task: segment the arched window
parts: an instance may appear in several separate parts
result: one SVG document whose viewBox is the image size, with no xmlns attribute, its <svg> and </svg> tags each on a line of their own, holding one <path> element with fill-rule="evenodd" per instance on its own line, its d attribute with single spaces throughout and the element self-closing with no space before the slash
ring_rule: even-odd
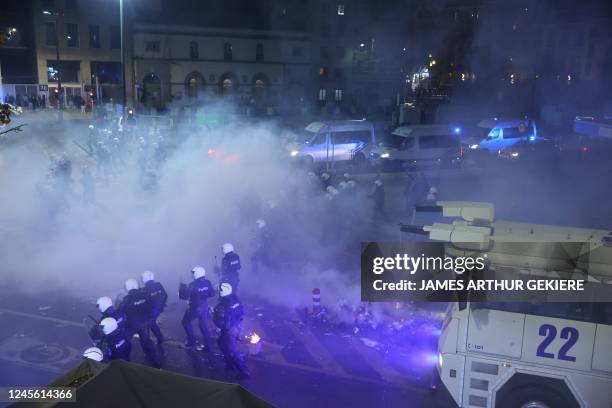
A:
<svg viewBox="0 0 612 408">
<path fill-rule="evenodd" d="M 187 97 L 192 98 L 198 98 L 198 97 L 203 89 L 205 82 L 203 75 L 198 72 L 193 72 L 186 76 L 185 82 L 186 92 Z"/>
<path fill-rule="evenodd" d="M 256 46 L 256 61 L 259 62 L 264 60 L 264 48 L 263 44 L 259 43 Z"/>
<path fill-rule="evenodd" d="M 228 42 L 224 44 L 224 60 L 229 61 L 230 61 L 233 59 L 232 50 L 232 44 Z"/>
<path fill-rule="evenodd" d="M 199 49 L 197 41 L 191 41 L 190 44 L 190 59 L 195 60 L 199 59 Z"/>
<path fill-rule="evenodd" d="M 218 84 L 219 90 L 220 95 L 232 95 L 236 91 L 239 84 L 238 78 L 233 72 L 227 72 L 220 76 Z"/>
</svg>

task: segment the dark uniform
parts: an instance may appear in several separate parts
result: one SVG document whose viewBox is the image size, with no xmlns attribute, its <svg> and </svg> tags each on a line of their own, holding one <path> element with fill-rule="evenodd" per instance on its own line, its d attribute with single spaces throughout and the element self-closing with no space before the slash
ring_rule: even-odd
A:
<svg viewBox="0 0 612 408">
<path fill-rule="evenodd" d="M 210 337 L 207 322 L 208 307 L 207 303 L 207 299 L 214 296 L 215 292 L 210 281 L 203 276 L 191 282 L 188 286 L 182 283 L 179 292 L 180 299 L 189 301 L 189 306 L 184 315 L 182 320 L 182 324 L 186 333 L 188 341 L 186 345 L 191 346 L 195 345 L 196 341 L 193 329 L 192 323 L 197 317 L 200 330 L 203 337 L 204 344 L 207 349 L 210 349 Z"/>
<path fill-rule="evenodd" d="M 139 334 L 140 343 L 144 353 L 157 368 L 160 364 L 148 332 L 151 307 L 147 293 L 142 289 L 131 289 L 123 299 L 118 309 L 126 315 L 126 335 L 130 340 L 135 333 Z"/>
<path fill-rule="evenodd" d="M 130 361 L 130 356 L 132 347 L 130 339 L 121 329 L 118 329 L 103 337 L 96 345 L 103 353 L 104 357 L 104 361 L 107 361 L 119 359 Z"/>
<path fill-rule="evenodd" d="M 236 295 L 239 282 L 239 271 L 241 268 L 240 257 L 236 253 L 232 251 L 224 255 L 222 262 L 222 266 L 221 283 L 229 283 L 232 287 L 232 292 Z"/>
<path fill-rule="evenodd" d="M 225 369 L 227 373 L 236 370 L 240 379 L 250 376 L 248 369 L 236 349 L 235 341 L 238 334 L 244 313 L 243 306 L 234 294 L 232 294 L 221 298 L 214 310 L 213 319 L 214 323 L 220 330 L 220 334 L 218 340 L 218 344 L 223 354 L 225 362 Z"/>
<path fill-rule="evenodd" d="M 161 283 L 152 280 L 145 283 L 143 290 L 148 296 L 150 305 L 149 327 L 157 339 L 158 343 L 163 343 L 164 338 L 158 325 L 157 320 L 159 316 L 163 311 L 166 305 L 168 296 L 167 293 Z"/>
<path fill-rule="evenodd" d="M 116 320 L 118 326 L 118 330 L 123 332 L 125 329 L 125 325 L 126 321 L 125 316 L 123 312 L 110 306 L 102 313 L 97 325 L 92 328 L 89 333 L 91 339 L 95 342 L 100 341 L 104 336 L 99 325 L 104 318 L 111 317 Z"/>
</svg>

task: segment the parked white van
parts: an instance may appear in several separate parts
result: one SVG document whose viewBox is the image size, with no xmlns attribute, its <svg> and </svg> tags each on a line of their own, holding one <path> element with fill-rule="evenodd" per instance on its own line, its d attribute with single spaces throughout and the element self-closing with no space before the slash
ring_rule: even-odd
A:
<svg viewBox="0 0 612 408">
<path fill-rule="evenodd" d="M 461 158 L 461 128 L 449 125 L 412 125 L 397 127 L 386 142 L 386 146 L 374 148 L 370 154 L 373 163 L 383 165 L 392 163 L 397 165 L 412 166 L 447 164 L 456 164 Z"/>
<path fill-rule="evenodd" d="M 527 119 L 503 120 L 491 119 L 493 120 L 484 120 L 478 123 L 477 127 L 486 131 L 486 137 L 481 140 L 472 142 L 469 146 L 471 150 L 488 151 L 486 152 L 497 153 L 502 150 L 506 149 L 521 141 L 534 141 L 537 136 L 537 129 L 535 121 Z"/>
<path fill-rule="evenodd" d="M 319 121 L 310 123 L 305 129 L 302 142 L 290 147 L 290 156 L 303 161 L 308 166 L 330 162 L 337 162 L 352 163 L 358 165 L 364 164 L 369 156 L 371 150 L 376 144 L 376 138 L 373 124 L 365 120 L 343 120 L 339 121 Z"/>
</svg>

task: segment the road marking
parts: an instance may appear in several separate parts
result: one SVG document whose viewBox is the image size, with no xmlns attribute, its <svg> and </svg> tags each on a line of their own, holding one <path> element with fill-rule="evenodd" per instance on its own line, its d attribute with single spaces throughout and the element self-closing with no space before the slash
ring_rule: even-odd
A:
<svg viewBox="0 0 612 408">
<path fill-rule="evenodd" d="M 290 323 L 287 326 L 298 340 L 303 343 L 306 348 L 322 367 L 326 367 L 326 373 L 327 371 L 331 374 L 345 373 L 344 369 L 340 366 L 333 356 L 326 348 L 322 346 L 318 339 L 307 328 L 305 332 L 303 332 L 295 328 Z"/>
<path fill-rule="evenodd" d="M 29 313 L 21 312 L 3 308 L 0 308 L 0 314 L 7 314 L 35 319 L 52 322 L 60 324 L 67 326 L 82 327 L 88 327 L 84 323 L 80 322 L 76 322 L 62 319 L 44 316 Z"/>
<path fill-rule="evenodd" d="M 387 363 L 387 359 L 384 357 L 377 351 L 364 345 L 360 338 L 351 337 L 348 340 L 359 354 L 368 362 L 372 368 L 378 372 L 385 381 L 389 382 L 398 383 L 404 382 L 407 380 L 416 379 L 419 377 L 403 374 Z"/>
</svg>

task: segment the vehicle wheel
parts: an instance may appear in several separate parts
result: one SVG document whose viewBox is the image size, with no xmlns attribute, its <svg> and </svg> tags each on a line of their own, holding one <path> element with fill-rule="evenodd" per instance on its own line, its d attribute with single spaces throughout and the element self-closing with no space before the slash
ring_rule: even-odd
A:
<svg viewBox="0 0 612 408">
<path fill-rule="evenodd" d="M 564 406 L 565 402 L 564 398 L 555 392 L 545 387 L 523 387 L 513 392 L 501 401 L 496 402 L 496 408 L 552 408 Z"/>
<path fill-rule="evenodd" d="M 314 168 L 314 158 L 311 156 L 305 156 L 303 159 L 303 165 L 309 170 L 315 169 Z"/>
<path fill-rule="evenodd" d="M 357 167 L 361 167 L 365 165 L 366 161 L 364 154 L 360 153 L 359 153 L 355 155 L 353 159 L 353 165 Z"/>
</svg>

